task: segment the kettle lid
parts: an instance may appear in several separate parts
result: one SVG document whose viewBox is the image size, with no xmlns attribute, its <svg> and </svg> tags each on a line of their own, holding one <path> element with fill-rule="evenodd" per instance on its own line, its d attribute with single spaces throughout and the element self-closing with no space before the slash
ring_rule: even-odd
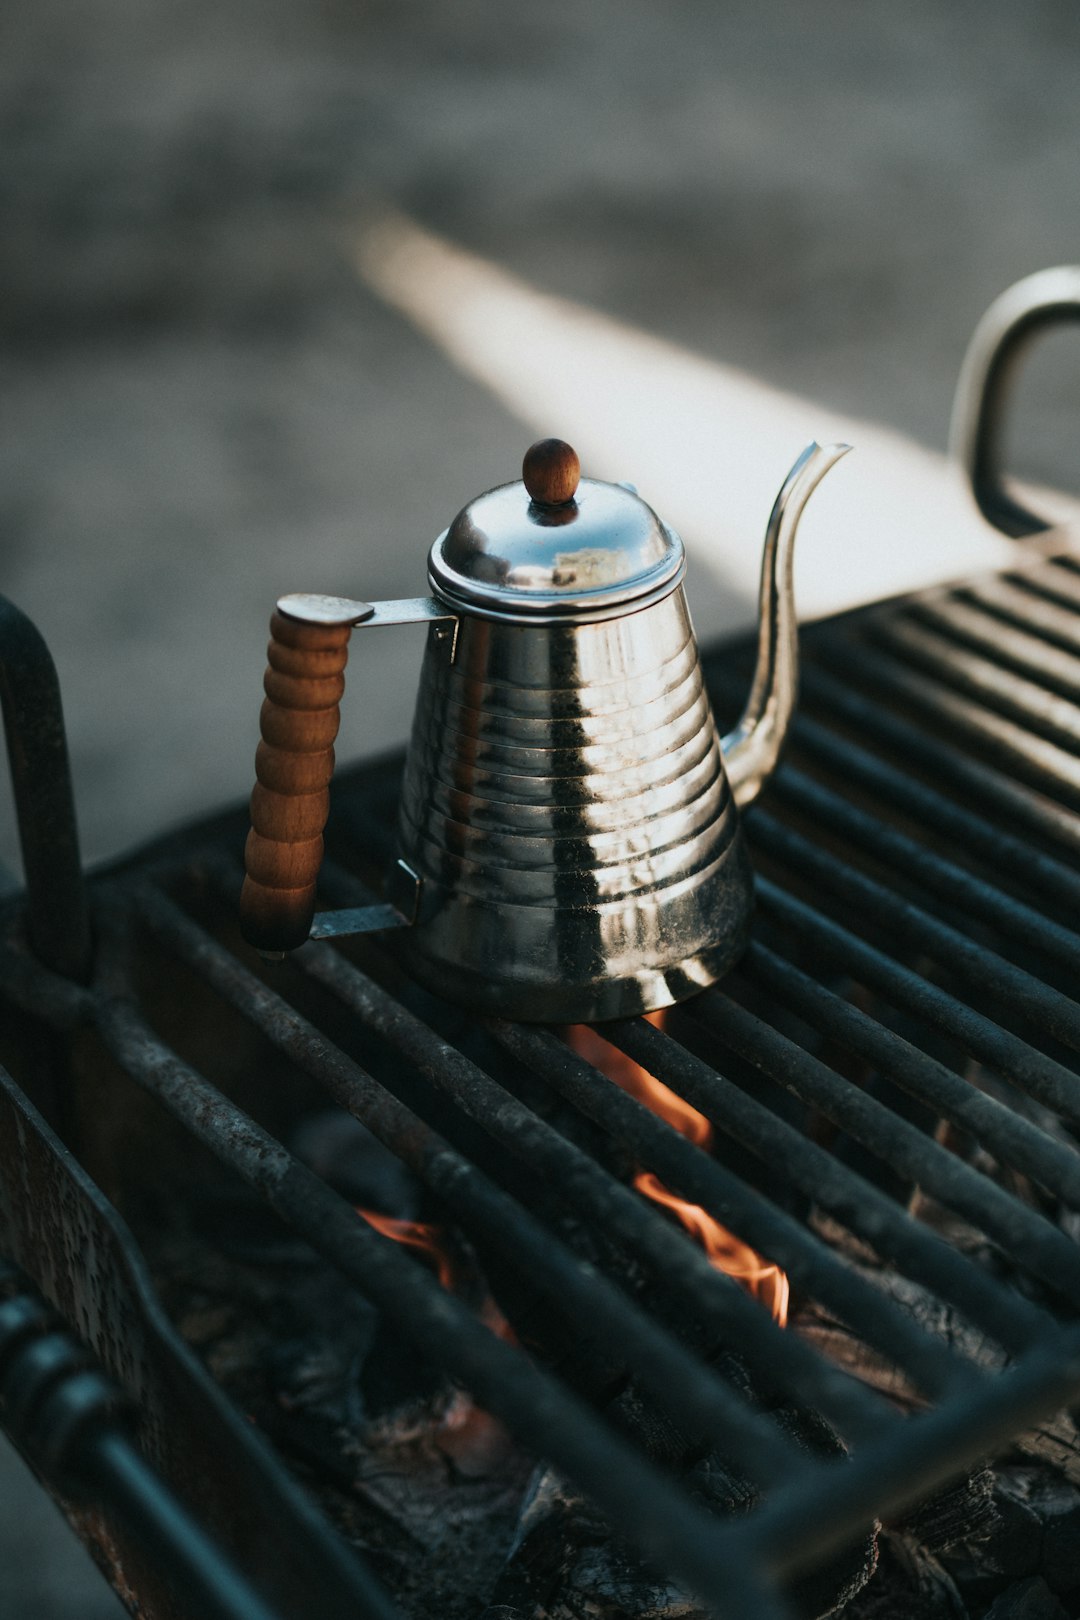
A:
<svg viewBox="0 0 1080 1620">
<path fill-rule="evenodd" d="M 483 617 L 540 622 L 583 622 L 609 618 L 643 607 L 673 591 L 685 572 L 685 552 L 680 539 L 630 487 L 581 478 L 578 456 L 564 441 L 549 439 L 533 445 L 524 458 L 522 480 L 490 490 L 467 505 L 431 547 L 428 575 L 434 592 L 454 605 Z"/>
</svg>

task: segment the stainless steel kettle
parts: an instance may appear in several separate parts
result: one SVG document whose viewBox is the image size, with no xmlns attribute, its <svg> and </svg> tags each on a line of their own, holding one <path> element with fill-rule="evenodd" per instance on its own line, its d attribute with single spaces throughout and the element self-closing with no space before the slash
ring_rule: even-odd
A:
<svg viewBox="0 0 1080 1620">
<path fill-rule="evenodd" d="M 805 501 L 848 446 L 809 446 L 792 468 L 771 511 L 764 548 L 757 667 L 746 711 L 733 733 L 720 740 L 704 684 L 683 586 L 683 542 L 629 486 L 580 479 L 578 457 L 563 441 L 545 440 L 526 453 L 522 481 L 494 488 L 467 506 L 433 545 L 429 557 L 430 598 L 372 604 L 323 596 L 283 596 L 273 617 L 240 918 L 246 939 L 265 954 L 279 955 L 309 938 L 406 925 L 410 967 L 434 990 L 483 1011 L 530 1021 L 586 1021 L 641 1013 L 681 1000 L 722 976 L 745 948 L 752 908 L 752 877 L 736 813 L 755 797 L 777 763 L 793 711 L 797 685 L 797 634 L 792 583 L 793 540 Z M 399 857 L 382 907 L 313 914 L 348 644 L 352 627 L 419 622 L 430 625 L 397 823 Z"/>
</svg>

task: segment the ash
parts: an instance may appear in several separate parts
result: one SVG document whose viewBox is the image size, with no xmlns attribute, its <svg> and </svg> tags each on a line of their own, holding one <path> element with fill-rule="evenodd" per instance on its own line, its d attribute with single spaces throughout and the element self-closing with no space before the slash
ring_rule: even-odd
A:
<svg viewBox="0 0 1080 1620">
<path fill-rule="evenodd" d="M 353 1544 L 414 1620 L 473 1620 L 484 1606 L 507 1556 L 534 1464 L 493 1420 L 385 1328 L 379 1314 L 303 1245 L 293 1244 L 257 1205 L 211 1205 L 220 1241 L 206 1243 L 207 1214 L 170 1234 L 152 1260 L 164 1303 L 176 1325 L 235 1404 L 261 1429 L 348 1541 Z"/>
</svg>

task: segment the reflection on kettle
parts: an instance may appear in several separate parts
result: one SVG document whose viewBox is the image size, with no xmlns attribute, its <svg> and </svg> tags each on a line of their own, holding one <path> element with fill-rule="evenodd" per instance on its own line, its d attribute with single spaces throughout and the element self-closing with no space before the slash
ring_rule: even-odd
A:
<svg viewBox="0 0 1080 1620">
<path fill-rule="evenodd" d="M 522 481 L 492 489 L 465 508 L 430 549 L 430 598 L 373 604 L 323 596 L 283 596 L 273 616 L 241 910 L 245 938 L 268 956 L 296 948 L 308 938 L 404 925 L 411 969 L 433 989 L 478 1010 L 530 1021 L 575 1022 L 637 1014 L 677 1002 L 716 980 L 738 959 L 747 941 L 754 889 L 737 813 L 755 798 L 777 763 L 793 712 L 797 685 L 797 636 L 792 579 L 794 533 L 808 497 L 848 447 L 810 445 L 793 466 L 772 509 L 764 547 L 757 666 L 745 714 L 731 735 L 719 739 L 704 683 L 683 587 L 685 553 L 680 539 L 630 487 L 580 478 L 577 454 L 560 440 L 545 440 L 526 453 Z M 384 907 L 313 914 L 348 645 L 352 627 L 419 622 L 430 625 L 398 815 L 398 858 Z"/>
</svg>

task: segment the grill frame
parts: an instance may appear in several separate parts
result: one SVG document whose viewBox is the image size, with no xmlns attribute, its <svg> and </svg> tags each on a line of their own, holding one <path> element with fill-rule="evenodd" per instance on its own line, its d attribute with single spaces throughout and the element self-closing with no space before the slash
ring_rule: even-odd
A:
<svg viewBox="0 0 1080 1620">
<path fill-rule="evenodd" d="M 769 1163 L 773 1178 L 738 1174 L 728 1149 L 708 1158 L 544 1030 L 486 1021 L 487 1050 L 529 1070 L 524 1098 L 435 1015 L 430 1024 L 324 942 L 296 956 L 301 980 L 334 996 L 460 1117 L 551 1178 L 570 1208 L 594 1221 L 684 1307 L 675 1334 L 541 1223 L 513 1179 L 472 1163 L 423 1114 L 327 1038 L 198 923 L 198 894 L 236 897 L 243 819 L 223 817 L 98 875 L 91 900 L 81 871 L 57 677 L 37 629 L 0 598 L 0 690 L 26 873 L 24 900 L 0 872 L 0 992 L 32 1028 L 32 1065 L 60 1133 L 80 1145 L 71 1056 L 88 1039 L 397 1324 L 439 1351 L 443 1366 L 597 1501 L 620 1533 L 723 1617 L 789 1618 L 781 1582 L 1022 1434 L 1023 1427 L 1080 1397 L 1080 1261 L 1047 1200 L 1080 1209 L 1076 1127 L 1080 1008 L 1072 998 L 1080 941 L 1072 930 L 1080 879 L 1063 859 L 1080 853 L 1080 562 L 1006 489 L 999 466 L 1007 382 L 1032 335 L 1080 316 L 1080 268 L 1067 266 L 1020 282 L 988 309 L 966 356 L 954 413 L 954 448 L 984 515 L 1009 535 L 1042 536 L 1013 571 L 852 614 L 810 632 L 810 708 L 794 729 L 801 765 L 785 767 L 749 826 L 759 863 L 759 924 L 734 981 L 695 998 L 680 1042 L 636 1020 L 603 1027 L 607 1039 L 699 1106 L 729 1146 Z M 197 1529 L 174 1523 L 152 1559 L 154 1512 L 124 1516 L 65 1469 L 83 1431 L 62 1421 L 45 1444 L 33 1412 L 62 1409 L 84 1355 L 36 1303 L 11 1337 L 11 1262 L 18 1262 L 141 1412 L 141 1445 L 180 1499 L 198 1497 L 207 1470 L 222 1539 L 284 1616 L 353 1614 L 392 1620 L 393 1606 L 220 1395 L 160 1312 L 131 1234 L 51 1126 L 0 1068 L 0 1420 L 28 1441 L 32 1458 L 116 1585 L 136 1583 L 146 1615 L 184 1615 L 166 1571 L 231 1571 Z M 139 970 L 139 929 L 395 1151 L 465 1230 L 514 1241 L 550 1296 L 583 1311 L 596 1345 L 697 1433 L 717 1441 L 765 1491 L 749 1515 L 717 1522 L 547 1371 L 494 1337 L 158 1034 Z M 538 1084 L 779 1263 L 914 1384 L 926 1408 L 906 1418 L 795 1335 L 782 1333 L 598 1158 L 532 1108 Z M 988 1367 L 909 1319 L 774 1192 L 778 1164 L 790 1188 L 893 1267 L 997 1339 Z M 337 838 L 360 859 L 324 875 L 335 902 L 368 902 L 362 879 L 390 863 L 394 760 L 337 782 Z M 847 1461 L 810 1459 L 701 1353 L 711 1334 L 749 1359 L 766 1392 L 792 1378 L 853 1446 Z M 984 1232 L 994 1265 L 979 1265 L 906 1210 L 896 1188 L 909 1186 Z M 1041 1193 L 1024 1203 L 939 1141 L 927 1118 L 969 1134 Z M 732 649 L 705 662 L 717 702 L 746 673 Z M 805 1125 L 822 1118 L 857 1154 L 827 1151 Z M 857 1153 L 877 1155 L 898 1186 L 866 1180 Z M 52 1383 L 18 1378 L 22 1364 L 46 1363 L 61 1348 Z M 1002 1256 L 1030 1274 L 1022 1292 L 993 1271 Z M 243 1580 L 218 1607 L 231 1620 L 245 1614 Z M 97 1410 L 112 1409 L 114 1392 L 92 1371 Z M 176 1408 L 202 1425 L 193 1445 L 176 1427 Z M 703 1042 L 724 1050 L 726 1075 L 700 1055 Z M 987 818 L 984 806 L 1026 830 L 1023 840 Z M 862 1088 L 843 1072 L 849 1060 L 869 1067 Z M 395 986 L 392 935 L 381 963 Z"/>
<path fill-rule="evenodd" d="M 499 1224 L 508 1197 L 347 1055 L 304 1027 L 302 1016 L 177 904 L 183 891 L 235 893 L 240 817 L 200 827 L 94 878 L 95 975 L 87 987 L 45 968 L 24 939 L 21 901 L 10 900 L 1 919 L 0 965 L 6 998 L 57 1032 L 88 1027 L 128 1072 L 410 1333 L 437 1337 L 449 1369 L 486 1405 L 585 1488 L 647 1557 L 697 1590 L 718 1616 L 786 1614 L 776 1583 L 820 1561 L 880 1515 L 893 1515 L 1080 1394 L 1080 1262 L 1063 1234 L 776 1030 L 720 987 L 694 1005 L 709 1036 L 935 1190 L 1070 1297 L 1075 1320 L 1063 1326 L 922 1227 L 777 1113 L 670 1037 L 632 1020 L 602 1032 L 708 1114 L 746 1150 L 775 1160 L 902 1270 L 956 1296 L 1015 1356 L 1009 1373 L 987 1378 L 885 1305 L 864 1329 L 930 1396 L 931 1410 L 903 1419 L 769 1321 L 657 1214 L 326 942 L 299 952 L 297 968 L 340 999 L 479 1126 L 563 1181 L 569 1199 L 686 1295 L 768 1380 L 795 1380 L 854 1446 L 847 1464 L 810 1462 L 629 1299 L 615 1300 L 599 1346 L 619 1338 L 625 1360 L 646 1387 L 683 1373 L 673 1402 L 683 1420 L 705 1424 L 768 1494 L 753 1513 L 725 1524 L 710 1518 L 549 1375 L 494 1339 L 390 1244 L 328 1201 L 327 1189 L 158 1038 L 140 1007 L 129 951 L 136 922 L 393 1145 L 461 1223 Z M 1033 936 L 1032 890 L 1048 905 L 1080 840 L 1074 809 L 1075 741 L 1049 703 L 1070 672 L 1057 618 L 1048 686 L 1033 699 L 1027 673 L 998 665 L 988 680 L 970 648 L 972 602 L 1001 593 L 1001 580 L 956 587 L 849 615 L 807 633 L 809 715 L 796 723 L 796 745 L 819 772 L 844 771 L 861 793 L 896 795 L 907 829 L 865 827 L 865 809 L 789 765 L 748 821 L 757 859 L 790 875 L 789 887 L 760 875 L 761 930 L 744 965 L 746 981 L 807 1008 L 805 952 L 776 945 L 800 941 L 999 1071 L 1035 1098 L 1080 1120 L 1061 1043 L 1080 1051 L 1080 1009 L 1056 987 L 1033 981 L 1024 962 L 1035 948 L 1070 972 L 1075 944 L 1058 921 Z M 490 1038 L 591 1119 L 624 1141 L 676 1191 L 702 1203 L 842 1316 L 864 1309 L 870 1284 L 846 1268 L 807 1226 L 669 1129 L 545 1031 L 489 1022 Z M 816 1007 L 833 1038 L 853 1042 L 941 1112 L 1021 1155 L 1020 1168 L 1080 1208 L 1078 1173 L 1067 1148 L 1027 1119 L 1009 1144 L 1010 1115 L 928 1052 L 877 1024 L 829 986 Z M 42 1245 L 17 1212 L 33 1200 L 30 1187 L 4 1210 L 4 1242 L 73 1325 L 100 1323 L 94 1348 L 132 1394 L 131 1361 L 99 1321 L 117 1295 L 79 1299 L 70 1231 Z M 393 762 L 343 775 L 334 820 L 341 853 L 363 846 L 360 871 L 331 867 L 326 888 L 337 903 L 371 899 L 363 883 L 389 847 Z M 1004 581 L 1012 592 L 1080 607 L 1080 565 L 1069 556 L 1026 563 Z M 588 1292 L 580 1260 L 549 1244 L 531 1216 L 519 1222 L 549 1287 Z M 887 915 L 900 957 L 880 950 L 882 878 L 846 865 L 834 849 L 839 837 L 870 843 L 871 864 L 900 872 Z M 909 833 L 921 816 L 932 833 L 1015 869 L 999 891 Z M 4 1075 L 3 1094 L 24 1144 L 35 1131 L 93 1207 L 102 1201 Z M 927 727 L 927 679 L 896 656 L 933 666 L 942 715 L 979 746 L 960 756 Z M 846 733 L 868 719 L 866 699 L 838 688 L 835 670 L 850 670 L 909 709 L 874 712 L 869 744 Z M 1041 1052 L 981 1008 L 988 984 L 1006 1011 L 1045 1017 L 1052 1050 Z M 1027 845 L 955 799 L 956 790 L 973 788 L 1020 819 L 1038 841 Z M 740 651 L 706 660 L 715 696 L 740 681 Z M 185 1468 L 153 1436 L 166 1415 L 159 1405 L 144 1442 L 183 1492 Z M 911 965 L 935 954 L 948 962 L 948 988 Z M 390 1613 L 362 1576 L 362 1595 L 352 1613 Z M 263 1584 L 284 1615 L 301 1613 L 286 1587 Z M 342 1568 L 334 1537 L 320 1524 L 320 1556 Z M 801 896 L 809 880 L 835 899 L 818 911 Z M 222 1539 L 243 1559 L 246 1538 L 224 1517 Z M 910 774 L 880 754 L 916 745 Z M 1012 940 L 1013 962 L 990 950 L 987 929 Z M 811 816 L 828 831 L 818 847 L 795 824 Z M 956 930 L 957 901 L 975 907 L 971 934 Z M 192 1360 L 158 1321 L 168 1357 Z M 916 905 L 911 886 L 935 887 L 936 903 Z M 202 1398 L 232 1427 L 202 1374 Z M 832 700 L 841 718 L 825 728 L 817 713 Z M 854 914 L 871 937 L 861 941 L 848 927 Z M 281 1468 L 261 1459 L 280 1493 Z M 381 947 L 393 979 L 392 940 Z"/>
</svg>

